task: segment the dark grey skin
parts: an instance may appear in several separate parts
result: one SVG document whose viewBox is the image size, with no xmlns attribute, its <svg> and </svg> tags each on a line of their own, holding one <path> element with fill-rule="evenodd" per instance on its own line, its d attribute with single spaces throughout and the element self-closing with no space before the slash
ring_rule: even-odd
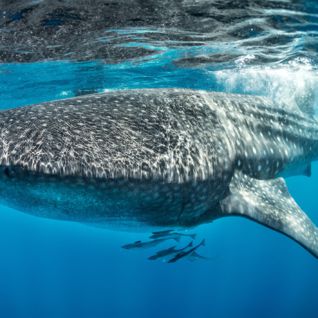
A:
<svg viewBox="0 0 318 318">
<path fill-rule="evenodd" d="M 153 255 L 148 258 L 150 260 L 157 260 L 174 254 L 179 253 L 186 250 L 187 249 L 192 248 L 193 244 L 193 241 L 192 241 L 185 246 L 185 247 L 178 249 L 176 249 L 176 246 L 173 246 L 163 250 L 156 252 L 157 253 Z"/>
<path fill-rule="evenodd" d="M 149 257 L 148 256 L 148 260 L 157 260 L 165 257 L 175 253 L 179 250 L 176 249 L 176 246 L 173 246 L 166 249 L 162 250 L 156 252 L 156 254 L 152 255 Z M 192 241 L 191 243 L 188 244 L 192 244 Z"/>
<path fill-rule="evenodd" d="M 174 238 L 159 238 L 161 239 L 156 239 L 148 241 L 136 241 L 136 242 L 123 245 L 122 248 L 127 249 L 140 249 L 153 247 L 158 245 L 168 240 L 172 239 Z M 176 239 L 174 240 L 178 241 L 178 239 Z"/>
<path fill-rule="evenodd" d="M 200 243 L 193 247 L 187 250 L 179 252 L 172 258 L 167 262 L 170 263 L 174 263 L 184 258 L 192 255 L 193 253 L 195 258 L 200 256 L 196 253 L 196 250 L 200 247 L 205 245 L 205 240 L 202 240 Z"/>
<path fill-rule="evenodd" d="M 311 161 L 317 159 L 318 149 L 318 130 L 316 121 L 298 109 L 290 109 L 275 105 L 266 98 L 177 89 L 147 89 L 119 91 L 51 102 L 0 112 L 0 198 L 1 202 L 25 212 L 44 217 L 73 221 L 108 227 L 129 228 L 134 231 L 159 229 L 192 227 L 226 216 L 238 215 L 246 217 L 281 232 L 297 241 L 314 255 L 318 256 L 318 230 L 290 196 L 281 175 L 297 174 L 308 170 Z"/>
<path fill-rule="evenodd" d="M 171 230 L 169 230 L 165 231 L 153 232 L 151 236 L 149 237 L 152 239 L 164 238 L 175 237 L 184 237 L 191 238 L 193 241 L 196 237 L 196 234 L 179 233 Z"/>
</svg>

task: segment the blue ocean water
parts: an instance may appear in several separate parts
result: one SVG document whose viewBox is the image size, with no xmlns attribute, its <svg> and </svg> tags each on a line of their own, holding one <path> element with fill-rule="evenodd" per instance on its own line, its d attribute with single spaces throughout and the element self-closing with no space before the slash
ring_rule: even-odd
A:
<svg viewBox="0 0 318 318">
<path fill-rule="evenodd" d="M 305 250 L 288 238 L 251 221 L 235 217 L 222 219 L 192 230 L 201 238 L 206 238 L 206 247 L 202 248 L 202 253 L 211 259 L 207 261 L 182 261 L 175 264 L 147 261 L 153 250 L 127 251 L 119 247 L 125 243 L 147 238 L 148 234 L 113 231 L 86 226 L 81 224 L 37 218 L 0 205 L 0 316 L 5 318 L 124 317 L 148 318 L 177 317 L 221 317 L 300 317 L 313 318 L 318 316 L 318 261 Z M 177 30 L 149 28 L 129 28 L 115 29 L 100 40 L 108 44 L 112 37 L 126 39 L 117 46 L 152 49 L 152 55 L 130 58 L 114 63 L 108 63 L 103 60 L 78 61 L 65 59 L 37 61 L 25 63 L 3 62 L 0 66 L 0 108 L 5 109 L 96 92 L 105 92 L 116 89 L 179 87 L 248 94 L 263 95 L 292 105 L 303 102 L 317 104 L 317 57 L 318 9 L 316 3 L 308 1 L 304 8 L 305 13 L 269 9 L 263 14 L 273 18 L 277 26 L 265 31 L 257 31 L 257 23 L 250 27 L 248 38 L 217 43 L 198 33 L 189 34 L 198 43 L 189 45 L 179 39 L 173 41 L 154 37 L 155 33 L 181 35 Z M 313 164 L 312 178 L 300 176 L 286 179 L 290 192 L 305 212 L 318 224 L 317 198 L 318 164 Z M 265 40 L 278 35 L 278 40 L 270 45 Z M 300 17 L 304 20 L 288 22 L 288 18 Z M 273 52 L 261 51 L 270 47 Z"/>
</svg>

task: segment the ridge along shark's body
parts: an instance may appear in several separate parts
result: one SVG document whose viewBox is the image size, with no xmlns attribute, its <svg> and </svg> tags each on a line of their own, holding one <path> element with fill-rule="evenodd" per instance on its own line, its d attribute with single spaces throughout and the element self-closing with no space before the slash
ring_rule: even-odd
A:
<svg viewBox="0 0 318 318">
<path fill-rule="evenodd" d="M 102 225 L 130 226 L 138 230 L 142 225 L 156 227 L 189 227 L 225 216 L 238 215 L 247 217 L 283 233 L 297 241 L 317 257 L 318 253 L 318 230 L 289 195 L 284 181 L 278 175 L 304 172 L 308 174 L 311 161 L 318 157 L 318 127 L 316 121 L 296 108 L 291 111 L 274 105 L 267 98 L 177 89 L 154 89 L 118 91 L 63 100 L 0 112 L 0 199 L 5 203 L 26 212 L 40 216 Z"/>
</svg>

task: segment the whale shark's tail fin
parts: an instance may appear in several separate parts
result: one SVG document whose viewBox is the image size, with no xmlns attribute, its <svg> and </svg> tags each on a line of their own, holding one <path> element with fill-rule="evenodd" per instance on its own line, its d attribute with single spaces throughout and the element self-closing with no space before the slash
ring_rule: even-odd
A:
<svg viewBox="0 0 318 318">
<path fill-rule="evenodd" d="M 230 194 L 221 203 L 222 216 L 231 215 L 238 215 L 246 217 L 282 233 L 293 239 L 318 258 L 318 229 L 296 203 L 289 193 L 284 180 L 281 178 L 270 180 L 259 180 L 251 178 L 240 172 L 236 172 L 230 184 Z"/>
</svg>

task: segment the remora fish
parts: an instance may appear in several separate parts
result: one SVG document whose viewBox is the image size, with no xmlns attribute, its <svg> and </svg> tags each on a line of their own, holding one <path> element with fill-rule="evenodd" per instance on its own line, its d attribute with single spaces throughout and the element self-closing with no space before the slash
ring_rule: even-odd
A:
<svg viewBox="0 0 318 318">
<path fill-rule="evenodd" d="M 178 249 L 176 249 L 176 246 L 173 246 L 163 250 L 156 252 L 157 253 L 153 255 L 148 258 L 150 260 L 156 260 L 160 258 L 162 258 L 168 256 L 172 254 L 175 254 L 185 250 L 193 246 L 193 242 L 192 241 L 185 246 L 185 247 Z"/>
<path fill-rule="evenodd" d="M 192 234 L 180 233 L 170 230 L 165 230 L 167 231 L 163 231 L 153 232 L 151 236 L 150 237 L 151 239 L 167 237 L 174 236 L 184 237 L 188 237 L 194 240 L 196 238 L 196 234 Z"/>
<path fill-rule="evenodd" d="M 194 257 L 201 257 L 200 255 L 196 253 L 196 250 L 200 247 L 205 245 L 205 240 L 203 239 L 200 243 L 193 247 L 188 250 L 184 251 L 182 251 L 178 253 L 172 258 L 167 262 L 169 263 L 173 263 L 180 260 L 181 259 L 191 255 Z"/>
<path fill-rule="evenodd" d="M 148 248 L 159 245 L 160 244 L 166 241 L 175 238 L 164 238 L 162 239 L 158 239 L 147 241 L 135 241 L 135 242 L 123 245 L 122 248 L 127 249 L 147 248 Z M 180 240 L 176 239 L 174 240 L 178 241 Z"/>
<path fill-rule="evenodd" d="M 279 177 L 300 173 L 309 174 L 311 161 L 318 158 L 318 124 L 309 112 L 277 106 L 267 98 L 178 89 L 144 89 L 118 91 L 50 102 L 0 112 L 0 201 L 17 209 L 39 216 L 110 226 L 136 228 L 187 227 L 209 222 L 227 216 L 243 216 L 289 236 L 318 258 L 318 230 L 289 194 L 284 180 Z"/>
</svg>

